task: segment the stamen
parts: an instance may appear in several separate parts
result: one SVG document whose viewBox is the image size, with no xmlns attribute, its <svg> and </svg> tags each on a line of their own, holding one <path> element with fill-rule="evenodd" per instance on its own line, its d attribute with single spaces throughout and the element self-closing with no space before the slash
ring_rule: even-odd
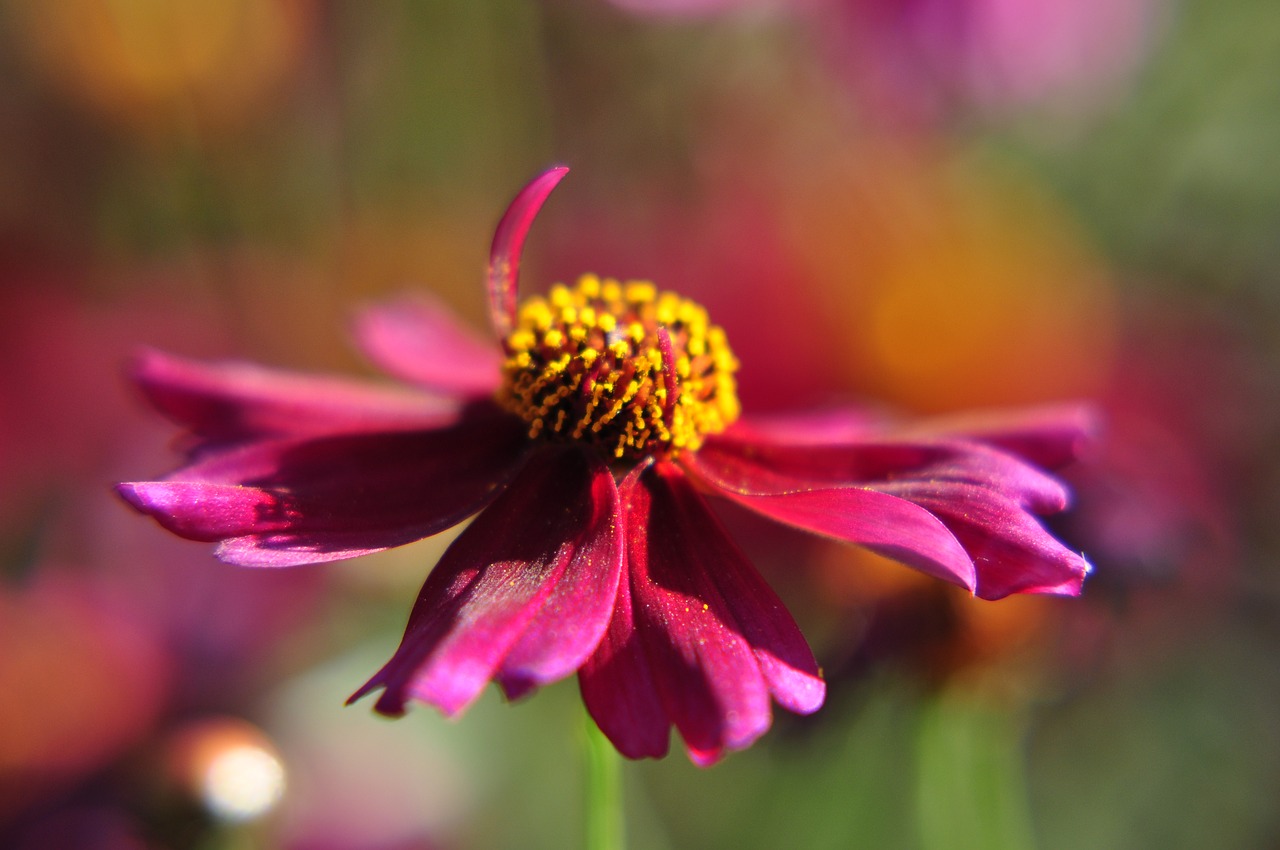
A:
<svg viewBox="0 0 1280 850">
<path fill-rule="evenodd" d="M 703 308 L 672 293 L 659 292 L 648 282 L 603 280 L 588 274 L 572 288 L 556 285 L 545 298 L 535 297 L 522 304 L 504 341 L 506 353 L 504 386 L 499 395 L 499 403 L 528 422 L 530 436 L 579 440 L 595 445 L 614 458 L 636 458 L 656 452 L 671 453 L 699 448 L 705 435 L 723 430 L 739 415 L 734 376 L 737 364 L 720 329 L 709 324 Z"/>
</svg>

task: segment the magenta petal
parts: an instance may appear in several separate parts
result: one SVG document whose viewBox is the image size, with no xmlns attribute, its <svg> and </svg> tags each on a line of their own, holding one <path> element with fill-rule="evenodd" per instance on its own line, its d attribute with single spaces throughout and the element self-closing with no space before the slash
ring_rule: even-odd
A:
<svg viewBox="0 0 1280 850">
<path fill-rule="evenodd" d="M 534 619 L 504 659 L 498 677 L 509 697 L 514 698 L 530 688 L 558 680 L 579 669 L 601 640 L 612 615 L 624 559 L 620 509 L 612 472 L 592 455 L 588 460 L 592 508 L 592 515 L 588 527 L 592 536 L 571 561 Z M 565 487 L 563 478 L 555 482 L 557 487 Z"/>
<path fill-rule="evenodd" d="M 862 487 L 809 487 L 793 479 L 788 482 L 740 457 L 705 450 L 682 460 L 686 467 L 714 490 L 750 509 L 776 521 L 847 542 L 853 542 L 926 573 L 973 591 L 976 579 L 973 561 L 945 524 L 926 509 L 898 497 Z"/>
<path fill-rule="evenodd" d="M 825 694 L 825 686 L 810 648 L 785 606 L 728 535 L 702 498 L 685 478 L 673 468 L 664 466 L 655 477 L 668 492 L 677 523 L 668 532 L 677 537 L 683 536 L 688 557 L 716 585 L 740 631 L 754 651 L 771 694 L 785 708 L 805 715 L 821 707 Z"/>
<path fill-rule="evenodd" d="M 488 290 L 491 318 L 498 337 L 505 337 L 513 326 L 516 312 L 518 277 L 524 242 L 533 221 L 552 191 L 569 170 L 562 165 L 545 170 L 520 190 L 503 215 L 496 229 L 491 247 L 488 272 Z"/>
<path fill-rule="evenodd" d="M 623 756 L 634 759 L 664 757 L 668 752 L 671 723 L 660 698 L 643 642 L 637 631 L 630 581 L 625 572 L 618 588 L 613 614 L 606 632 L 596 650 L 579 671 L 580 690 L 587 710 L 601 730 Z"/>
<path fill-rule="evenodd" d="M 840 444 L 867 438 L 883 432 L 886 420 L 868 408 L 847 406 L 809 411 L 756 415 L 738 420 L 717 438 L 752 444 L 763 442 L 797 445 L 823 445 Z"/>
<path fill-rule="evenodd" d="M 1077 596 L 1091 567 L 1082 556 L 1066 548 L 1049 534 L 1039 522 L 1006 497 L 975 485 L 960 483 L 905 482 L 890 486 L 901 495 L 935 513 L 946 523 L 972 557 L 977 568 L 976 596 L 986 599 L 999 599 L 1014 593 L 1039 593 Z"/>
<path fill-rule="evenodd" d="M 404 638 L 392 659 L 350 699 L 357 699 L 380 687 L 386 688 L 375 707 L 384 714 L 401 715 L 408 700 L 415 699 L 435 705 L 447 715 L 456 715 L 471 703 L 501 668 L 511 675 L 542 682 L 567 674 L 594 650 L 607 625 L 617 588 L 621 554 L 617 490 L 606 467 L 575 449 L 546 449 L 533 457 L 505 492 L 457 538 L 429 576 L 412 611 Z M 581 618 L 574 618 L 565 606 L 578 604 Z M 565 634 L 552 634 L 548 626 L 564 627 Z M 517 649 L 521 657 L 505 661 Z"/>
<path fill-rule="evenodd" d="M 760 440 L 755 443 L 711 438 L 693 461 L 693 465 L 713 471 L 729 488 L 756 494 L 786 492 L 800 487 L 817 489 L 833 486 L 875 487 L 878 482 L 905 480 L 942 480 L 974 483 L 997 490 L 1034 511 L 1047 514 L 1062 510 L 1068 502 L 1068 492 L 1061 481 L 1012 455 L 972 441 L 915 438 L 866 440 L 830 445 L 776 443 Z"/>
<path fill-rule="evenodd" d="M 1095 438 L 1101 428 L 1097 411 L 1086 405 L 1062 405 L 1004 412 L 998 411 L 962 414 L 925 420 L 915 425 L 902 435 L 936 436 L 971 439 L 989 444 L 1047 469 L 1057 469 L 1076 459 Z"/>
<path fill-rule="evenodd" d="M 264 527 L 281 528 L 287 520 L 279 498 L 273 493 L 252 487 L 200 482 L 147 481 L 116 484 L 116 492 L 136 509 L 157 519 L 161 525 L 179 536 L 194 540 L 215 541 L 245 534 Z"/>
<path fill-rule="evenodd" d="M 366 307 L 355 318 L 355 334 L 361 348 L 374 363 L 390 374 L 430 389 L 463 396 L 491 395 L 499 384 L 501 360 L 499 349 L 493 342 L 478 335 L 459 320 L 438 300 L 420 294 Z"/>
<path fill-rule="evenodd" d="M 476 414 L 452 428 L 418 432 L 393 432 L 266 440 L 208 451 L 197 461 L 175 472 L 162 482 L 137 482 L 120 486 L 122 496 L 175 532 L 199 540 L 222 539 L 218 557 L 233 563 L 256 566 L 276 566 L 336 560 L 407 543 L 449 528 L 487 504 L 521 464 L 528 443 L 521 422 L 495 412 Z"/>
<path fill-rule="evenodd" d="M 432 427 L 457 419 L 458 407 L 455 402 L 402 388 L 381 386 L 372 383 L 270 369 L 244 362 L 200 362 L 145 349 L 131 363 L 131 374 L 151 403 L 162 413 L 202 437 L 217 440 L 233 440 L 253 437 Z"/>
<path fill-rule="evenodd" d="M 741 556 L 714 525 L 707 526 L 707 508 L 673 465 L 661 463 L 647 467 L 623 483 L 622 494 L 628 533 L 628 563 L 636 624 L 665 710 L 684 739 L 692 759 L 699 764 L 710 764 L 728 751 L 745 748 L 767 730 L 771 722 L 769 687 L 755 652 L 716 583 L 716 572 L 737 569 Z"/>
</svg>

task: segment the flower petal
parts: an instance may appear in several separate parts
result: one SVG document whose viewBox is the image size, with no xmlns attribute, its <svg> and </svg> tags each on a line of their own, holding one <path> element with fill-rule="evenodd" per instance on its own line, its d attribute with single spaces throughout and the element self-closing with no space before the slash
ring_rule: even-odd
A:
<svg viewBox="0 0 1280 850">
<path fill-rule="evenodd" d="M 987 488 L 960 482 L 897 482 L 884 487 L 929 510 L 942 519 L 972 557 L 977 571 L 976 595 L 985 599 L 999 599 L 1014 593 L 1034 593 L 1077 596 L 1091 568 L 1082 556 L 1069 550 L 1049 534 L 1044 527 L 1012 500 Z"/>
<path fill-rule="evenodd" d="M 1043 407 L 1012 411 L 996 411 L 961 414 L 924 420 L 900 432 L 902 436 L 913 435 L 971 439 L 986 443 L 1046 469 L 1057 469 L 1078 458 L 1086 447 L 1093 441 L 1101 427 L 1098 412 L 1086 404 Z"/>
<path fill-rule="evenodd" d="M 517 681 L 544 683 L 572 672 L 592 653 L 608 625 L 621 568 L 621 534 L 619 527 L 617 490 L 607 467 L 574 448 L 550 448 L 535 454 L 507 490 L 454 541 L 428 578 L 411 613 L 405 636 L 392 659 L 350 699 L 355 700 L 380 687 L 385 689 L 375 709 L 389 715 L 402 715 L 409 698 L 433 704 L 452 717 L 465 709 L 500 670 Z"/>
<path fill-rule="evenodd" d="M 743 635 L 754 651 L 771 694 L 784 707 L 796 713 L 807 714 L 817 710 L 825 698 L 825 686 L 810 648 L 785 606 L 736 545 L 685 476 L 669 465 L 659 464 L 658 478 L 668 492 L 676 525 L 662 532 L 686 537 L 686 550 L 692 549 L 691 561 L 713 581 Z"/>
<path fill-rule="evenodd" d="M 821 486 L 781 477 L 767 468 L 741 457 L 711 449 L 709 444 L 695 455 L 681 459 L 683 464 L 710 488 L 750 509 L 776 521 L 864 547 L 936 577 L 973 591 L 976 579 L 973 561 L 942 521 L 923 508 L 895 496 L 856 486 Z"/>
<path fill-rule="evenodd" d="M 371 361 L 389 374 L 429 389 L 462 396 L 482 396 L 492 394 L 500 382 L 501 355 L 497 346 L 465 325 L 440 301 L 421 295 L 412 295 L 365 307 L 357 314 L 354 324 L 356 338 L 361 348 Z"/>
<path fill-rule="evenodd" d="M 663 757 L 668 753 L 671 722 L 660 697 L 642 639 L 637 630 L 630 580 L 625 570 L 618 588 L 612 616 L 604 636 L 596 650 L 579 671 L 579 684 L 584 703 L 595 722 L 623 756 L 633 759 Z"/>
<path fill-rule="evenodd" d="M 949 441 L 851 444 L 843 446 L 793 446 L 709 440 L 697 454 L 682 461 L 694 474 L 729 498 L 779 521 L 855 543 L 962 586 L 987 599 L 1015 592 L 1077 593 L 1088 568 L 1083 558 L 1060 546 L 1028 512 L 1051 513 L 1066 507 L 1067 493 L 1061 482 L 1011 455 L 973 442 Z"/>
<path fill-rule="evenodd" d="M 633 472 L 621 487 L 627 530 L 628 568 L 635 630 L 664 711 L 682 735 L 691 758 L 698 764 L 711 764 L 726 752 L 750 746 L 771 724 L 770 689 L 774 684 L 789 695 L 794 683 L 778 668 L 795 662 L 798 674 L 813 661 L 796 658 L 794 641 L 775 639 L 794 627 L 793 622 L 776 629 L 779 606 L 767 615 L 771 622 L 750 624 L 750 635 L 764 639 L 759 652 L 769 660 L 771 678 L 767 679 L 756 651 L 714 577 L 721 571 L 741 572 L 743 558 L 711 519 L 708 509 L 676 468 L 668 463 L 657 463 Z M 616 698 L 603 703 L 588 701 L 588 706 L 607 735 L 618 725 L 618 719 L 600 715 L 617 702 Z M 735 598 L 744 614 L 761 615 L 761 609 L 743 597 Z M 584 683 L 584 696 L 598 693 L 603 682 Z M 583 676 L 590 682 L 596 669 L 594 662 L 583 668 Z M 743 589 L 740 582 L 729 582 L 736 592 Z"/>
<path fill-rule="evenodd" d="M 449 528 L 487 504 L 521 464 L 528 445 L 521 422 L 491 411 L 473 414 L 453 427 L 429 431 L 383 432 L 266 440 L 213 450 L 159 482 L 129 482 L 117 487 L 123 498 L 179 535 L 198 540 L 222 540 L 217 556 L 228 562 L 253 566 L 279 566 L 335 560 L 407 543 Z"/>
<path fill-rule="evenodd" d="M 749 443 L 765 442 L 810 445 L 839 444 L 866 438 L 884 431 L 886 418 L 863 406 L 844 406 L 809 411 L 756 415 L 738 420 L 716 438 Z"/>
<path fill-rule="evenodd" d="M 432 427 L 457 419 L 457 402 L 402 388 L 267 368 L 239 361 L 199 362 L 152 350 L 143 350 L 134 357 L 130 368 L 131 376 L 157 410 L 205 439 L 234 440 L 255 437 Z"/>
<path fill-rule="evenodd" d="M 498 337 L 505 337 L 513 326 L 516 312 L 518 277 L 524 242 L 533 221 L 551 192 L 570 169 L 563 166 L 556 166 L 541 173 L 520 190 L 503 215 L 496 229 L 491 247 L 488 271 L 488 294 L 492 322 Z"/>
<path fill-rule="evenodd" d="M 593 455 L 588 460 L 593 515 L 588 527 L 591 537 L 580 554 L 571 560 L 538 614 L 503 661 L 498 678 L 509 698 L 514 699 L 530 688 L 558 680 L 579 669 L 602 638 L 611 618 L 624 563 L 622 522 L 617 491 L 612 472 Z M 565 487 L 565 478 L 558 478 L 553 483 L 557 489 Z"/>
<path fill-rule="evenodd" d="M 993 488 L 1038 513 L 1055 513 L 1067 507 L 1069 493 L 1060 480 L 1008 453 L 972 441 L 919 438 L 893 438 L 867 439 L 836 444 L 795 444 L 758 440 L 751 442 L 716 438 L 710 438 L 693 463 L 718 466 L 730 481 L 741 475 L 750 476 L 737 488 L 758 494 L 794 490 L 800 481 L 805 487 L 820 488 L 832 485 L 874 486 L 877 482 L 905 479 L 963 481 Z"/>
</svg>

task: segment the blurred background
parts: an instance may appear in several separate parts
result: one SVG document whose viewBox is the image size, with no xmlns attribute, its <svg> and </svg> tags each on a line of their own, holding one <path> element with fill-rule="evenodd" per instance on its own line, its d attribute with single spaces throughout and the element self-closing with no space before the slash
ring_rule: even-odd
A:
<svg viewBox="0 0 1280 850">
<path fill-rule="evenodd" d="M 857 399 L 918 414 L 1091 398 L 1106 412 L 1106 442 L 1069 473 L 1079 498 L 1054 529 L 1097 566 L 1082 599 L 1017 598 L 985 604 L 900 567 L 725 514 L 806 632 L 831 685 L 827 705 L 812 718 L 785 715 L 754 748 L 700 771 L 677 750 L 666 761 L 623 765 L 628 833 L 633 848 L 1280 848 L 1280 176 L 1280 6 L 1266 0 L 450 0 L 415 2 L 14 0 L 0 4 L 0 840 L 2 848 L 379 850 L 581 846 L 583 713 L 573 680 L 506 707 L 493 690 L 459 723 L 421 706 L 396 723 L 342 702 L 392 653 L 419 584 L 447 541 L 438 539 L 352 562 L 269 572 L 219 565 L 206 545 L 177 541 L 115 500 L 109 483 L 158 475 L 171 467 L 170 428 L 146 411 L 121 375 L 136 346 L 312 370 L 368 371 L 346 342 L 354 305 L 414 288 L 430 290 L 484 328 L 481 276 L 495 220 L 518 186 L 553 161 L 574 168 L 535 226 L 524 275 L 526 292 L 586 271 L 651 279 L 705 303 L 740 355 L 744 407 L 777 410 Z"/>
</svg>

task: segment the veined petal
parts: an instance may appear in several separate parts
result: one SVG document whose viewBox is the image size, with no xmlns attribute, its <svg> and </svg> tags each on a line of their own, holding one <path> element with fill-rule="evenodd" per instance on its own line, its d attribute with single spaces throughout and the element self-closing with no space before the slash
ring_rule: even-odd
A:
<svg viewBox="0 0 1280 850">
<path fill-rule="evenodd" d="M 525 239 L 534 219 L 551 192 L 570 169 L 563 166 L 557 166 L 542 172 L 523 188 L 515 197 L 503 215 L 496 229 L 491 247 L 488 271 L 488 291 L 491 319 L 497 335 L 501 338 L 509 333 L 514 323 L 516 309 L 519 268 Z"/>
<path fill-rule="evenodd" d="M 119 485 L 119 493 L 133 505 L 179 535 L 199 540 L 222 540 L 217 556 L 231 563 L 255 566 L 279 566 L 335 560 L 403 544 L 450 528 L 488 503 L 522 463 L 527 444 L 522 423 L 495 411 L 473 415 L 453 427 L 435 430 L 329 435 L 317 437 L 264 440 L 213 450 L 159 482 L 132 482 Z"/>
<path fill-rule="evenodd" d="M 150 402 L 162 413 L 202 438 L 225 441 L 258 437 L 435 427 L 457 419 L 459 407 L 455 401 L 402 388 L 367 382 L 278 370 L 238 361 L 201 362 L 146 349 L 135 356 L 129 371 Z"/>
<path fill-rule="evenodd" d="M 760 662 L 713 576 L 718 570 L 735 568 L 741 556 L 724 537 L 698 523 L 708 514 L 681 479 L 680 471 L 666 463 L 655 463 L 630 475 L 622 486 L 622 501 L 627 523 L 627 561 L 635 626 L 665 713 L 680 731 L 691 759 L 700 764 L 711 764 L 729 750 L 743 749 L 766 731 L 773 717 L 769 705 L 769 683 L 760 669 Z"/>
<path fill-rule="evenodd" d="M 607 467 L 574 448 L 548 448 L 534 455 L 504 493 L 457 538 L 428 577 L 411 614 L 405 635 L 394 657 L 350 699 L 355 700 L 380 687 L 386 689 L 375 706 L 380 713 L 401 715 L 409 698 L 431 703 L 452 717 L 465 709 L 499 671 L 518 682 L 540 684 L 568 674 L 593 652 L 607 627 L 621 568 L 621 539 L 617 491 Z"/>
<path fill-rule="evenodd" d="M 499 385 L 501 357 L 498 347 L 466 326 L 441 301 L 421 295 L 413 295 L 365 307 L 356 317 L 354 325 L 357 342 L 371 361 L 389 374 L 429 389 L 462 396 L 483 396 L 491 394 Z"/>
<path fill-rule="evenodd" d="M 719 591 L 742 635 L 754 651 L 772 696 L 787 709 L 802 714 L 812 713 L 820 707 L 825 696 L 825 686 L 810 648 L 785 606 L 732 540 L 704 500 L 680 471 L 670 464 L 660 463 L 650 485 L 651 492 L 662 488 L 662 496 L 669 501 L 670 516 L 664 518 L 675 524 L 660 531 L 683 539 L 689 569 L 702 571 Z"/>
<path fill-rule="evenodd" d="M 856 486 L 815 485 L 796 479 L 788 479 L 743 457 L 704 449 L 681 459 L 683 465 L 708 487 L 754 511 L 776 521 L 864 547 L 936 577 L 974 591 L 976 579 L 973 561 L 961 544 L 941 520 L 922 507 L 892 495 Z"/>
</svg>

